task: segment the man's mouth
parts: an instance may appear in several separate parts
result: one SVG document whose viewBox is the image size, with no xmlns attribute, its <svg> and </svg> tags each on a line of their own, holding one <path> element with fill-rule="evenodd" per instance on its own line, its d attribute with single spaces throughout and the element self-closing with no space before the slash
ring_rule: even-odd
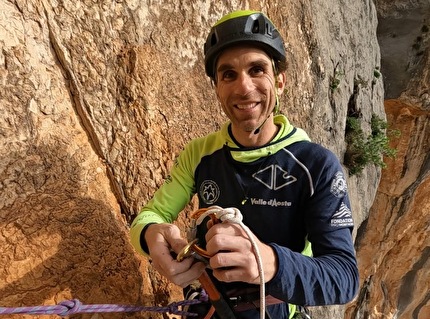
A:
<svg viewBox="0 0 430 319">
<path fill-rule="evenodd" d="M 235 104 L 234 106 L 239 109 L 242 110 L 246 110 L 251 109 L 255 107 L 260 103 L 258 102 L 253 102 L 255 103 L 239 104 Z"/>
</svg>

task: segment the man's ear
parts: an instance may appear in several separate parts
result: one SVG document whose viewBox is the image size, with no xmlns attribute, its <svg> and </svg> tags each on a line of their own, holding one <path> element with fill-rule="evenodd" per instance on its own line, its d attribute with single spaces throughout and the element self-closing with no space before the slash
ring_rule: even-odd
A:
<svg viewBox="0 0 430 319">
<path fill-rule="evenodd" d="M 278 94 L 280 94 L 284 91 L 286 83 L 286 76 L 285 72 L 280 72 L 277 76 L 277 86 Z"/>
</svg>

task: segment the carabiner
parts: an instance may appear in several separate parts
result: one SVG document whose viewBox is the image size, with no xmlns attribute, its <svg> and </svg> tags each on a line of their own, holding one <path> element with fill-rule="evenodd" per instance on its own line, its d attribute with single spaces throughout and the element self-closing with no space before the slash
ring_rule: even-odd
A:
<svg viewBox="0 0 430 319">
<path fill-rule="evenodd" d="M 191 216 L 193 219 L 191 223 L 191 227 L 188 233 L 188 239 L 190 242 L 180 251 L 176 257 L 177 261 L 181 261 L 191 256 L 197 259 L 207 262 L 207 259 L 211 258 L 211 255 L 204 249 L 197 245 L 199 240 L 195 238 L 191 240 L 191 236 L 195 237 L 196 233 L 197 226 L 200 224 L 203 219 L 199 218 L 208 211 L 208 208 L 201 208 L 194 212 Z M 212 213 L 206 216 L 209 216 L 213 224 L 219 223 L 219 220 L 214 213 Z"/>
</svg>

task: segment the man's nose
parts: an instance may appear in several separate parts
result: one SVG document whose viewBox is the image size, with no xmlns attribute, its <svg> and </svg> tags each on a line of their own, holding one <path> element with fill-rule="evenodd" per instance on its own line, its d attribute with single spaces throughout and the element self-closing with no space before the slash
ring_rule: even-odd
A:
<svg viewBox="0 0 430 319">
<path fill-rule="evenodd" d="M 238 94 L 242 94 L 244 95 L 248 93 L 254 88 L 254 84 L 252 79 L 249 75 L 249 74 L 244 73 L 240 73 L 238 76 L 237 81 L 237 87 L 236 85 L 237 92 Z"/>
</svg>

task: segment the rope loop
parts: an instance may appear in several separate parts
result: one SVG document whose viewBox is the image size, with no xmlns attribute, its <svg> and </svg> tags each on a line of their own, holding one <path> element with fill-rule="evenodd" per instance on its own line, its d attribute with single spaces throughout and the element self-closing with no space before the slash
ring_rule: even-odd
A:
<svg viewBox="0 0 430 319">
<path fill-rule="evenodd" d="M 81 312 L 81 308 L 82 304 L 78 299 L 74 299 L 70 300 L 66 300 L 59 303 L 58 305 L 66 308 L 64 311 L 58 314 L 59 316 L 63 317 L 79 313 Z"/>
<path fill-rule="evenodd" d="M 197 304 L 201 303 L 201 301 L 197 299 L 192 299 L 194 300 L 186 300 L 179 302 L 173 302 L 168 305 L 164 308 L 166 312 L 171 314 L 185 316 L 185 317 L 189 317 L 198 316 L 198 313 L 188 312 L 188 306 Z M 181 310 L 178 308 L 182 306 Z"/>
<path fill-rule="evenodd" d="M 214 206 L 214 209 L 216 209 L 215 216 L 220 220 L 223 222 L 226 221 L 240 224 L 243 220 L 243 216 L 238 208 L 233 207 L 223 208 L 219 208 L 216 206 Z M 213 208 L 209 207 L 209 211 L 213 210 L 211 209 Z"/>
<path fill-rule="evenodd" d="M 214 216 L 222 222 L 227 222 L 225 221 L 241 224 L 243 219 L 243 215 L 241 214 L 240 210 L 234 207 L 224 208 L 217 206 L 211 206 L 206 209 L 202 209 L 197 219 L 196 220 L 196 225 L 200 225 L 205 218 L 212 215 Z"/>
<path fill-rule="evenodd" d="M 167 312 L 171 314 L 178 314 L 179 310 L 180 311 L 178 307 L 178 303 L 177 302 L 174 302 L 170 303 L 167 307 Z"/>
<path fill-rule="evenodd" d="M 209 301 L 209 297 L 207 293 L 204 289 L 202 289 L 199 296 L 199 300 L 202 302 L 207 302 Z"/>
</svg>

